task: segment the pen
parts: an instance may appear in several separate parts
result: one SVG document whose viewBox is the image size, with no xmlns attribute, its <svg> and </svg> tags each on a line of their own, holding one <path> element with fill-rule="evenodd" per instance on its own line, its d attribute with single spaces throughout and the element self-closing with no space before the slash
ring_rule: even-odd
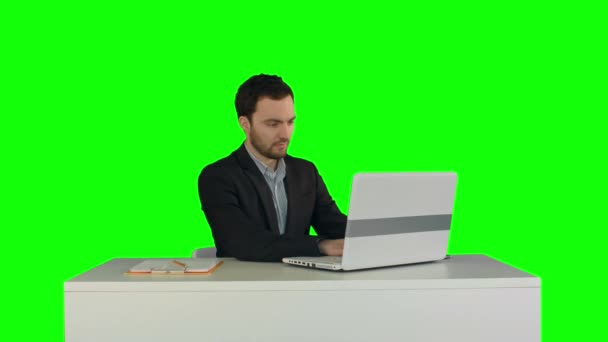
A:
<svg viewBox="0 0 608 342">
<path fill-rule="evenodd" d="M 173 260 L 173 264 L 174 263 L 184 268 L 185 268 L 188 266 L 184 263 L 180 262 L 176 260 Z"/>
</svg>

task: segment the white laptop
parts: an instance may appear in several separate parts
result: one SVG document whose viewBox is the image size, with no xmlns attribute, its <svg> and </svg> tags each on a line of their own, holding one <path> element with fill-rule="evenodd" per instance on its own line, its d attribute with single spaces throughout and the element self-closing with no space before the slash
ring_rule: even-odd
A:
<svg viewBox="0 0 608 342">
<path fill-rule="evenodd" d="M 295 257 L 283 258 L 284 263 L 308 267 L 332 270 L 354 270 L 441 260 L 445 258 L 447 249 L 457 177 L 455 173 L 366 173 L 356 174 L 353 179 L 343 253 L 343 257 Z"/>
</svg>

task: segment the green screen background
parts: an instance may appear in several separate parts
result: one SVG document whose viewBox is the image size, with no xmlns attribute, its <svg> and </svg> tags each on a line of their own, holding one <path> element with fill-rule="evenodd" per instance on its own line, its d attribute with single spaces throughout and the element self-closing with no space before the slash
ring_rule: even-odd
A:
<svg viewBox="0 0 608 342">
<path fill-rule="evenodd" d="M 294 90 L 297 122 L 289 153 L 315 162 L 339 207 L 346 212 L 354 172 L 422 171 L 456 171 L 459 176 L 449 254 L 484 253 L 542 278 L 542 332 L 544 341 L 601 340 L 605 298 L 604 273 L 605 205 L 605 124 L 599 113 L 605 113 L 605 10 L 591 3 L 519 2 L 410 5 L 384 3 L 324 2 L 209 5 L 68 2 L 60 3 L 29 3 L 0 9 L 2 38 L 0 141 L 2 145 L 2 255 L 7 271 L 2 276 L 4 299 L 3 340 L 63 341 L 63 282 L 114 257 L 188 257 L 193 249 L 214 244 L 199 205 L 196 182 L 202 167 L 231 153 L 244 139 L 232 104 L 237 87 L 250 76 L 259 73 L 280 74 Z"/>
</svg>

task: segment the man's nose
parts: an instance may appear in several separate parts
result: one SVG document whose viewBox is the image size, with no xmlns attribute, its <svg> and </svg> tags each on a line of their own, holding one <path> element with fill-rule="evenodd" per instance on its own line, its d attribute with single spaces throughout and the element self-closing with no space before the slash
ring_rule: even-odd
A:
<svg viewBox="0 0 608 342">
<path fill-rule="evenodd" d="M 290 130 L 289 124 L 285 123 L 283 124 L 281 124 L 279 131 L 279 137 L 282 139 L 287 139 L 289 138 L 291 129 Z"/>
</svg>

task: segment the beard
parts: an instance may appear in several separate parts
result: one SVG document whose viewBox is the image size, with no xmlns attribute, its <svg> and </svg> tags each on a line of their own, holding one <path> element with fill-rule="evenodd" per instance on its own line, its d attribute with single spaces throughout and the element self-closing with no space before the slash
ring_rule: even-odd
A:
<svg viewBox="0 0 608 342">
<path fill-rule="evenodd" d="M 267 158 L 273 159 L 277 160 L 286 157 L 287 148 L 289 140 L 285 139 L 280 140 L 274 142 L 270 144 L 264 144 L 258 136 L 256 135 L 254 130 L 252 130 L 250 135 L 251 139 L 251 143 L 256 150 L 262 155 Z M 285 149 L 276 149 L 275 146 L 281 143 L 286 143 Z"/>
</svg>

